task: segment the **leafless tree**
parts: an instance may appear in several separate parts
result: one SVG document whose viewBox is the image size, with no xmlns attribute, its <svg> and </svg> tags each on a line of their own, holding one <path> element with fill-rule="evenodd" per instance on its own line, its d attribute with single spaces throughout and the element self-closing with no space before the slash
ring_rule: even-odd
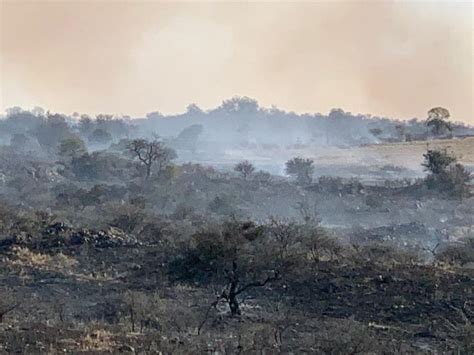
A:
<svg viewBox="0 0 474 355">
<path fill-rule="evenodd" d="M 232 316 L 236 316 L 241 315 L 240 305 L 239 303 L 238 296 L 252 288 L 265 286 L 269 283 L 280 279 L 281 277 L 278 271 L 274 271 L 273 274 L 269 275 L 262 281 L 258 281 L 248 282 L 240 286 L 240 281 L 238 266 L 236 261 L 232 261 L 232 270 L 225 270 L 225 274 L 227 279 L 227 283 L 221 293 L 217 295 L 217 297 L 215 301 L 211 303 L 206 313 L 204 318 L 199 325 L 198 330 L 198 335 L 208 318 L 211 309 L 216 307 L 221 300 L 224 300 L 228 305 Z"/>
<path fill-rule="evenodd" d="M 146 178 L 148 179 L 151 175 L 152 170 L 152 166 L 156 163 L 161 171 L 170 161 L 176 158 L 176 153 L 171 149 L 164 146 L 163 143 L 156 140 L 152 141 L 148 141 L 144 139 L 136 139 L 131 142 L 129 146 L 129 150 L 133 153 L 138 160 L 145 165 L 146 169 Z"/>
</svg>

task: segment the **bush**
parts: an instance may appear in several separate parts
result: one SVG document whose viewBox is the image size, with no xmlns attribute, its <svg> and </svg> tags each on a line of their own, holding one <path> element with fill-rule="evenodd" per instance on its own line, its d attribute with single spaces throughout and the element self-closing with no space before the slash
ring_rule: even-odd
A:
<svg viewBox="0 0 474 355">
<path fill-rule="evenodd" d="M 369 193 L 366 197 L 366 201 L 365 201 L 367 206 L 374 209 L 379 208 L 383 205 L 383 197 L 379 194 L 373 193 Z"/>
<path fill-rule="evenodd" d="M 425 161 L 422 165 L 431 173 L 425 179 L 426 186 L 430 189 L 436 190 L 442 193 L 459 198 L 469 197 L 471 195 L 470 186 L 471 174 L 465 169 L 463 165 L 456 163 L 456 158 L 450 155 L 445 151 L 433 150 L 429 150 L 425 155 L 424 153 Z"/>
<path fill-rule="evenodd" d="M 253 177 L 254 180 L 260 182 L 258 183 L 265 184 L 270 183 L 272 178 L 270 173 L 267 172 L 262 170 L 260 170 L 254 174 Z"/>
<path fill-rule="evenodd" d="M 441 151 L 439 150 L 428 150 L 426 154 L 423 154 L 425 160 L 422 164 L 432 175 L 436 176 L 446 172 L 446 170 L 452 163 L 456 162 L 456 158 L 448 154 L 446 150 Z"/>
<path fill-rule="evenodd" d="M 314 170 L 314 161 L 311 159 L 305 159 L 300 157 L 296 157 L 286 162 L 286 168 L 285 170 L 288 175 L 294 176 L 299 183 L 311 183 Z"/>
<path fill-rule="evenodd" d="M 255 168 L 249 161 L 245 160 L 235 165 L 234 170 L 235 171 L 239 173 L 243 179 L 247 179 L 248 176 L 252 174 L 255 170 Z"/>
<path fill-rule="evenodd" d="M 232 202 L 232 198 L 230 196 L 224 195 L 220 195 L 222 196 L 217 196 L 209 203 L 208 207 L 211 212 L 221 215 L 228 216 L 235 215 L 238 211 L 234 206 Z"/>
<path fill-rule="evenodd" d="M 355 253 L 353 260 L 364 263 L 369 262 L 384 268 L 388 268 L 397 265 L 412 265 L 418 263 L 420 260 L 419 255 L 413 250 L 403 249 L 385 244 L 382 243 L 378 244 L 362 245 L 364 246 L 353 245 Z"/>
<path fill-rule="evenodd" d="M 436 255 L 436 259 L 437 261 L 453 265 L 462 266 L 469 263 L 474 263 L 474 237 L 470 237 L 463 240 L 458 244 L 454 245 L 449 245 Z"/>
<path fill-rule="evenodd" d="M 338 193 L 342 191 L 344 185 L 343 181 L 341 177 L 323 176 L 321 176 L 318 180 L 319 189 L 324 192 L 334 193 Z"/>
</svg>

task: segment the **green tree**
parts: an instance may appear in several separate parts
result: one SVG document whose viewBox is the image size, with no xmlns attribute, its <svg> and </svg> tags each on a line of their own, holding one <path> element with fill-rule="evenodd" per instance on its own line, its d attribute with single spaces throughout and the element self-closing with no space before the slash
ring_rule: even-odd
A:
<svg viewBox="0 0 474 355">
<path fill-rule="evenodd" d="M 86 153 L 86 147 L 82 139 L 78 137 L 73 137 L 62 140 L 58 148 L 58 155 L 62 157 L 68 158 L 72 158 L 80 156 Z"/>
<path fill-rule="evenodd" d="M 105 130 L 101 128 L 96 128 L 89 137 L 89 141 L 92 143 L 103 144 L 107 144 L 111 142 L 112 141 L 112 137 L 110 133 Z"/>
<path fill-rule="evenodd" d="M 436 107 L 428 110 L 428 117 L 426 121 L 426 125 L 431 128 L 433 133 L 437 136 L 441 135 L 447 131 L 452 131 L 451 125 L 448 121 L 450 114 L 448 110 L 442 107 Z"/>
<path fill-rule="evenodd" d="M 57 114 L 50 114 L 48 111 L 47 115 L 47 119 L 41 121 L 41 124 L 31 133 L 36 137 L 38 142 L 44 150 L 50 153 L 54 153 L 57 152 L 58 147 L 61 142 L 65 139 L 69 138 L 73 135 L 69 128 L 64 116 Z"/>
<path fill-rule="evenodd" d="M 203 126 L 199 124 L 195 124 L 185 128 L 179 133 L 174 142 L 177 148 L 179 148 L 191 151 L 193 154 L 196 150 L 197 146 L 199 137 L 203 131 Z"/>
<path fill-rule="evenodd" d="M 446 173 L 447 169 L 452 163 L 456 162 L 456 158 L 448 154 L 446 150 L 428 150 L 423 156 L 425 160 L 422 164 L 425 168 L 427 170 L 433 175 L 438 176 L 444 173 Z"/>
<path fill-rule="evenodd" d="M 21 133 L 16 133 L 11 137 L 10 142 L 10 146 L 14 149 L 20 152 L 24 152 L 29 139 L 28 138 L 25 134 Z"/>
<path fill-rule="evenodd" d="M 446 150 L 428 150 L 426 154 L 424 154 L 424 161 L 422 164 L 430 174 L 426 177 L 425 181 L 428 187 L 431 188 L 436 189 L 442 192 L 458 198 L 468 197 L 471 195 L 470 188 L 471 173 L 466 170 L 462 164 L 457 163 L 457 159 L 449 154 L 448 154 Z"/>
<path fill-rule="evenodd" d="M 78 125 L 79 133 L 85 137 L 87 137 L 94 131 L 95 125 L 95 124 L 90 117 L 86 115 L 82 115 L 79 121 Z"/>
<path fill-rule="evenodd" d="M 286 173 L 290 175 L 295 177 L 299 183 L 309 183 L 312 181 L 312 177 L 314 170 L 314 162 L 312 159 L 308 159 L 297 157 L 286 162 Z"/>
<path fill-rule="evenodd" d="M 380 136 L 383 132 L 382 129 L 378 128 L 373 128 L 369 130 L 371 134 L 375 136 L 376 137 Z"/>
</svg>

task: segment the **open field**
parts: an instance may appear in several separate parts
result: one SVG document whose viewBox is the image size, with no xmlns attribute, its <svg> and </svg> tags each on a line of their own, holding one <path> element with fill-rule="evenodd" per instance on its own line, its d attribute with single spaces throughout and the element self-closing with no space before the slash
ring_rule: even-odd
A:
<svg viewBox="0 0 474 355">
<path fill-rule="evenodd" d="M 357 148 L 354 150 L 363 154 L 371 155 L 385 159 L 391 164 L 403 166 L 410 165 L 414 163 L 418 166 L 422 159 L 422 155 L 428 149 L 444 149 L 456 156 L 461 163 L 465 165 L 474 165 L 474 137 L 469 137 L 462 139 L 435 140 L 429 141 L 421 141 L 398 143 L 373 145 Z"/>
<path fill-rule="evenodd" d="M 470 171 L 474 170 L 474 136 L 462 139 L 456 139 L 408 142 L 385 144 L 377 144 L 347 149 L 338 149 L 330 158 L 330 163 L 328 158 L 324 156 L 316 157 L 316 165 L 320 162 L 324 162 L 329 165 L 347 165 L 348 169 L 352 165 L 356 165 L 361 169 L 369 168 L 367 180 L 370 180 L 370 168 L 387 166 L 404 169 L 402 170 L 393 169 L 392 174 L 394 178 L 415 177 L 422 177 L 424 173 L 422 165 L 423 159 L 423 155 L 429 149 L 438 149 L 442 150 L 446 149 L 449 153 L 457 158 L 459 162 L 466 166 Z M 364 176 L 363 172 L 357 171 L 355 175 Z M 387 174 L 379 178 L 391 178 Z"/>
<path fill-rule="evenodd" d="M 474 136 L 461 139 L 453 139 L 382 144 L 375 144 L 363 146 L 346 148 L 331 146 L 316 146 L 300 148 L 285 147 L 270 149 L 228 150 L 218 159 L 206 157 L 196 157 L 195 162 L 205 165 L 213 165 L 223 169 L 232 169 L 236 163 L 245 159 L 249 160 L 259 168 L 277 175 L 284 175 L 285 162 L 294 157 L 299 156 L 313 159 L 315 164 L 315 177 L 327 175 L 329 176 L 356 177 L 366 182 L 378 182 L 387 179 L 420 178 L 425 175 L 422 165 L 423 155 L 429 149 L 445 149 L 457 158 L 459 162 L 466 166 L 470 171 L 474 170 Z"/>
</svg>

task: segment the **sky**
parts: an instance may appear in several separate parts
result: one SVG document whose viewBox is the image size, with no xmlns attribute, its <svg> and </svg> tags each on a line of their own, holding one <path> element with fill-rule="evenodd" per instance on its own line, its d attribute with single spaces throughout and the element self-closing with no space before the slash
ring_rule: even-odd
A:
<svg viewBox="0 0 474 355">
<path fill-rule="evenodd" d="M 454 120 L 474 124 L 473 89 L 474 38 L 473 5 L 471 1 L 377 1 L 259 2 L 210 2 L 96 1 L 44 1 L 0 0 L 0 111 L 16 105 L 28 109 L 36 106 L 62 113 L 110 113 L 143 117 L 147 112 L 158 111 L 167 114 L 184 112 L 188 104 L 195 103 L 203 109 L 215 108 L 224 100 L 236 95 L 253 97 L 264 107 L 275 105 L 288 111 L 316 113 L 326 113 L 332 108 L 341 108 L 347 111 L 401 119 L 424 118 L 431 107 L 442 106 L 449 109 Z"/>
</svg>

